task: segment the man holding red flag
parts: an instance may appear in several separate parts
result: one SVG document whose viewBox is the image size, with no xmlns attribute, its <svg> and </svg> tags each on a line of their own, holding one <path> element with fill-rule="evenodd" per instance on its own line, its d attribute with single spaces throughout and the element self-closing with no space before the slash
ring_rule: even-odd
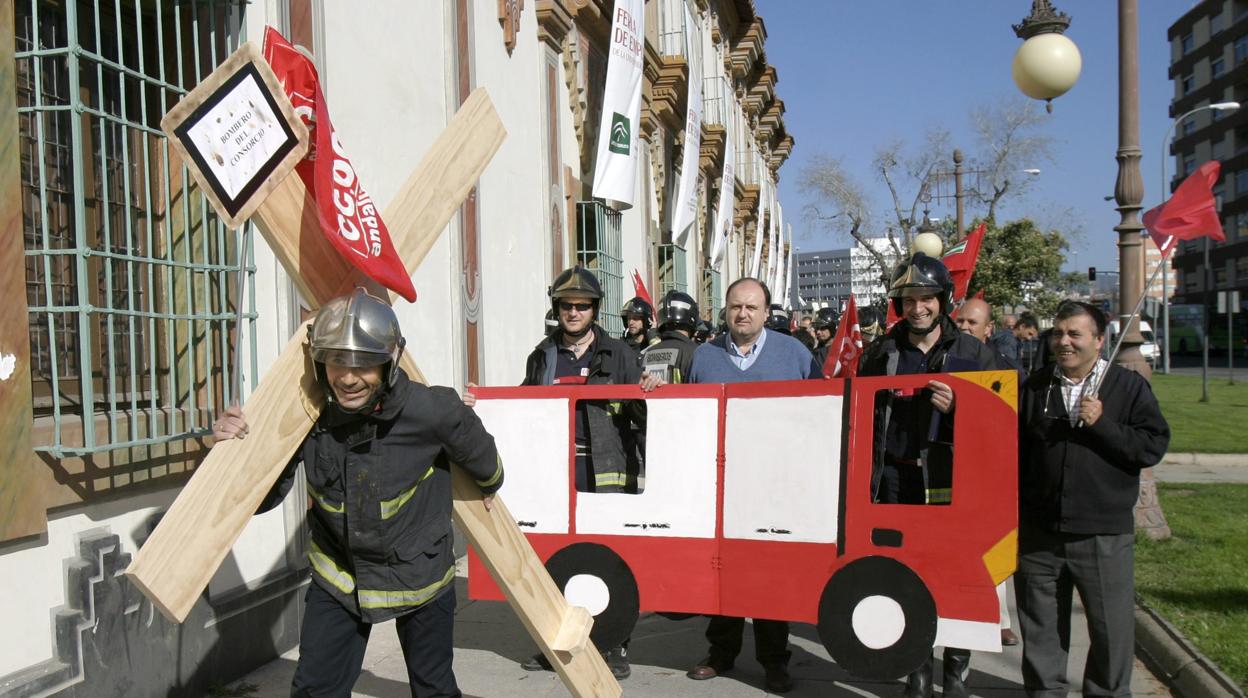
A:
<svg viewBox="0 0 1248 698">
<path fill-rule="evenodd" d="M 275 29 L 267 26 L 264 41 L 264 56 L 274 70 L 294 108 L 308 129 L 311 143 L 307 157 L 296 165 L 296 170 L 315 202 L 319 223 L 327 239 L 349 262 L 369 277 L 411 302 L 415 301 L 416 293 L 409 276 L 393 245 L 377 206 L 363 187 L 332 125 L 315 67 L 309 58 L 297 50 Z"/>
</svg>

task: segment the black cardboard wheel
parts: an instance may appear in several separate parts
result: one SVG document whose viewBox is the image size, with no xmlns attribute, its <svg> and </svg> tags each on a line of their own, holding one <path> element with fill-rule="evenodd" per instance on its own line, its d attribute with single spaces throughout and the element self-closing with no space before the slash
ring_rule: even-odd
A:
<svg viewBox="0 0 1248 698">
<path fill-rule="evenodd" d="M 889 680 L 904 676 L 919 667 L 931 654 L 936 632 L 937 617 L 934 601 L 922 580 L 909 568 L 893 559 L 882 557 L 867 557 L 852 562 L 834 574 L 825 587 L 820 603 L 817 628 L 822 642 L 836 663 L 851 674 L 864 679 Z"/>
<path fill-rule="evenodd" d="M 629 638 L 637 622 L 639 610 L 639 594 L 635 577 L 625 562 L 608 547 L 593 543 L 576 543 L 557 551 L 546 563 L 546 568 L 560 590 L 571 604 L 586 606 L 595 620 L 589 637 L 601 652 L 618 646 Z"/>
</svg>

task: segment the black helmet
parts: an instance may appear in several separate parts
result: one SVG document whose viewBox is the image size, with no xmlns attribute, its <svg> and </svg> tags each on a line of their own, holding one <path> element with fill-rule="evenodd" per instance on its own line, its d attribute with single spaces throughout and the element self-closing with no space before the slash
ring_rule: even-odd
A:
<svg viewBox="0 0 1248 698">
<path fill-rule="evenodd" d="M 771 304 L 769 314 L 764 326 L 768 329 L 785 334 L 791 334 L 789 313 L 780 304 Z"/>
<path fill-rule="evenodd" d="M 663 330 L 668 324 L 692 333 L 696 330 L 699 322 L 699 310 L 696 302 L 689 294 L 675 290 L 671 290 L 661 299 L 658 309 L 658 320 L 659 328 Z"/>
<path fill-rule="evenodd" d="M 627 322 L 628 318 L 635 315 L 643 318 L 644 328 L 648 330 L 652 326 L 654 310 L 650 303 L 639 296 L 635 296 L 624 304 L 620 311 L 620 316 Z"/>
<path fill-rule="evenodd" d="M 835 332 L 839 321 L 840 313 L 834 307 L 826 307 L 818 310 L 813 324 L 816 329 L 827 329 Z"/>
<path fill-rule="evenodd" d="M 902 313 L 903 297 L 910 297 L 932 295 L 938 297 L 942 314 L 947 315 L 951 310 L 951 301 L 953 289 L 953 280 L 948 270 L 942 261 L 920 252 L 914 254 L 910 259 L 899 264 L 893 273 L 889 286 L 888 294 L 898 315 Z"/>
<path fill-rule="evenodd" d="M 603 295 L 601 287 L 598 280 L 594 274 L 579 265 L 562 271 L 555 279 L 548 291 L 556 317 L 558 316 L 558 301 L 563 298 L 573 297 L 590 298 L 593 304 L 596 320 L 598 307 Z"/>
<path fill-rule="evenodd" d="M 713 329 L 709 322 L 701 319 L 697 324 L 692 338 L 699 343 L 704 343 L 709 338 L 713 331 Z"/>
<path fill-rule="evenodd" d="M 884 333 L 884 318 L 881 317 L 882 313 L 873 306 L 866 306 L 859 311 L 859 329 L 862 333 L 863 340 L 873 340 Z"/>
</svg>

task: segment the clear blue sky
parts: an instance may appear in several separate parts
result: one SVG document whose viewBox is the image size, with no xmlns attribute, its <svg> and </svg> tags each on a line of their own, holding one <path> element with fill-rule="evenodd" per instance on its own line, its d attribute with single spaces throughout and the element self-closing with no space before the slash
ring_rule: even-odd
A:
<svg viewBox="0 0 1248 698">
<path fill-rule="evenodd" d="M 780 198 L 800 249 L 811 250 L 847 247 L 847 237 L 818 231 L 801 217 L 804 199 L 797 185 L 801 171 L 811 156 L 822 153 L 841 158 L 872 197 L 876 213 L 889 210 L 888 191 L 869 169 L 877 146 L 899 138 L 917 145 L 931 125 L 950 129 L 955 144 L 969 154 L 976 148 L 965 109 L 1017 93 L 1009 68 L 1020 41 L 1010 28 L 1030 12 L 1031 0 L 755 0 L 768 32 L 765 54 L 778 73 L 777 93 L 786 106 L 785 122 L 797 145 L 781 171 Z M 1067 34 L 1080 48 L 1083 64 L 1081 78 L 1071 91 L 1054 101 L 1048 133 L 1054 137 L 1053 161 L 1038 165 L 1043 170 L 1024 199 L 1012 199 L 997 215 L 1006 220 L 1048 210 L 1071 209 L 1084 234 L 1065 267 L 1117 269 L 1117 210 L 1103 197 L 1112 195 L 1117 172 L 1117 6 L 1113 0 L 1054 0 L 1055 7 L 1073 18 Z M 1170 52 L 1165 29 L 1197 3 L 1190 0 L 1139 0 L 1141 168 L 1145 187 L 1144 209 L 1158 203 L 1161 141 L 1170 123 L 1168 108 L 1174 87 L 1167 74 Z M 934 202 L 931 215 L 952 215 L 951 205 L 943 209 Z M 1168 175 L 1173 176 L 1173 159 L 1167 163 Z"/>
</svg>

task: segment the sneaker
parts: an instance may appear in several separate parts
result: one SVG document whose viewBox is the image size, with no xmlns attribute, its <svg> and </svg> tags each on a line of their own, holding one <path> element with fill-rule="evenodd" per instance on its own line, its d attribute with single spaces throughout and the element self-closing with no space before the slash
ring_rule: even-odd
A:
<svg viewBox="0 0 1248 698">
<path fill-rule="evenodd" d="M 553 671 L 553 667 L 545 655 L 540 652 L 521 663 L 521 667 L 527 671 Z"/>
<path fill-rule="evenodd" d="M 606 652 L 603 656 L 614 677 L 618 680 L 622 680 L 628 678 L 631 674 L 631 669 L 629 661 L 627 657 L 627 648 L 622 646 L 618 646 Z"/>
</svg>

